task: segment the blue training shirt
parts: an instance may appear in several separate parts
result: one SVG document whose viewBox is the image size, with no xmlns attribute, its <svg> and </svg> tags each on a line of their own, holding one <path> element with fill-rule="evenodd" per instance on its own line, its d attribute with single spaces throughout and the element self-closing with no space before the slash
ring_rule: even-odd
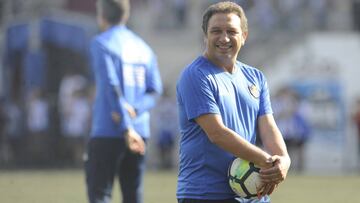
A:
<svg viewBox="0 0 360 203">
<path fill-rule="evenodd" d="M 208 137 L 202 129 L 194 120 L 196 118 L 204 114 L 217 114 L 221 115 L 224 125 L 231 129 L 253 144 L 255 144 L 256 138 L 256 132 L 257 118 L 262 115 L 272 113 L 267 84 L 266 80 L 263 74 L 258 70 L 240 62 L 236 62 L 236 68 L 232 74 L 224 71 L 210 62 L 207 58 L 200 56 L 184 70 L 177 84 L 177 97 L 179 112 L 180 132 L 181 136 L 180 145 L 180 164 L 177 191 L 177 198 L 206 199 L 229 199 L 235 196 L 228 184 L 227 174 L 229 165 L 235 156 L 223 150 L 211 142 Z"/>
<path fill-rule="evenodd" d="M 149 110 L 155 106 L 157 98 L 162 92 L 162 85 L 157 63 L 156 56 L 148 45 L 139 37 L 123 25 L 118 25 L 111 28 L 95 37 L 91 44 L 91 52 L 92 66 L 96 82 L 96 94 L 93 109 L 93 114 L 91 134 L 92 137 L 121 137 L 124 131 L 132 126 L 142 137 L 147 138 L 150 136 L 149 117 Z M 123 105 L 127 103 L 134 107 L 137 113 L 137 118 L 131 119 Z M 120 123 L 115 123 L 111 116 L 111 112 L 117 112 L 120 116 Z"/>
</svg>

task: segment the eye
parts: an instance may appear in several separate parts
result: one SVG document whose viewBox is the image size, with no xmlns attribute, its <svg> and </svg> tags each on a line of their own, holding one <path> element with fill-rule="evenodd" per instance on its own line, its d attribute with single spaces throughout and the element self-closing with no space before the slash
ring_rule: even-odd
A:
<svg viewBox="0 0 360 203">
<path fill-rule="evenodd" d="M 230 35 L 235 35 L 239 33 L 238 31 L 233 30 L 229 30 L 226 32 Z"/>
<path fill-rule="evenodd" d="M 221 30 L 217 29 L 214 29 L 209 32 L 213 34 L 217 34 L 221 33 Z"/>
</svg>

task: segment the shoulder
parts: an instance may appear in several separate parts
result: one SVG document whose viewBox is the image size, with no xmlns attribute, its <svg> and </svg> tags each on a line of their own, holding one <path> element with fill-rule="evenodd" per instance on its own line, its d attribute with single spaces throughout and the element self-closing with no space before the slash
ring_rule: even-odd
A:
<svg viewBox="0 0 360 203">
<path fill-rule="evenodd" d="M 120 57 L 124 59 L 129 60 L 129 63 L 148 63 L 156 58 L 155 54 L 149 45 L 139 36 L 128 28 L 124 26 L 116 26 L 100 34 L 95 37 L 92 42 L 92 47 L 101 48 L 116 56 Z"/>
<path fill-rule="evenodd" d="M 238 68 L 239 66 L 243 73 L 244 73 L 256 76 L 264 76 L 263 72 L 257 68 L 254 67 L 244 63 L 238 61 L 238 63 L 237 61 Z"/>
<path fill-rule="evenodd" d="M 191 63 L 187 66 L 185 68 L 181 74 L 180 79 L 180 80 L 187 79 L 191 79 L 189 78 L 195 79 L 206 78 L 209 73 L 209 68 L 210 64 L 201 56 L 199 56 Z"/>
<path fill-rule="evenodd" d="M 266 80 L 265 76 L 262 71 L 257 68 L 251 66 L 246 64 L 239 61 L 237 61 L 237 65 L 241 70 L 244 75 L 249 79 L 255 79 L 259 81 L 261 81 Z"/>
<path fill-rule="evenodd" d="M 128 29 L 127 28 L 128 35 L 131 36 L 131 37 L 138 45 L 139 46 L 143 47 L 141 48 L 149 52 L 153 53 L 153 51 L 151 47 L 144 39 L 134 32 Z"/>
<path fill-rule="evenodd" d="M 105 51 L 107 49 L 106 46 L 106 41 L 107 41 L 106 37 L 106 33 L 101 33 L 92 38 L 90 45 L 90 50 L 93 51 L 102 51 L 100 50 Z"/>
<path fill-rule="evenodd" d="M 127 28 L 124 32 L 124 36 L 123 37 L 125 40 L 121 43 L 122 49 L 121 57 L 122 55 L 123 59 L 126 59 L 128 63 L 134 63 L 151 64 L 155 61 L 157 60 L 154 52 L 150 46 L 142 38 L 132 31 L 128 29 Z"/>
</svg>

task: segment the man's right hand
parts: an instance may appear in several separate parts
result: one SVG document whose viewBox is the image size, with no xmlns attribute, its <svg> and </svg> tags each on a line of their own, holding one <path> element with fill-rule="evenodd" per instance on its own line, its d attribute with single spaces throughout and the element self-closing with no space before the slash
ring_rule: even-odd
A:
<svg viewBox="0 0 360 203">
<path fill-rule="evenodd" d="M 261 169 L 260 172 L 260 178 L 262 179 L 263 185 L 259 190 L 258 196 L 260 197 L 266 195 L 270 195 L 278 185 L 280 183 L 285 180 L 286 177 L 291 163 L 290 158 L 286 156 L 281 156 L 275 155 L 268 159 L 269 164 L 270 162 L 272 163 L 272 167 L 266 167 Z"/>
<path fill-rule="evenodd" d="M 145 153 L 146 148 L 145 143 L 141 136 L 134 130 L 132 129 L 130 129 L 125 132 L 125 140 L 127 144 L 127 145 L 132 152 L 137 153 L 142 155 L 146 154 Z"/>
</svg>

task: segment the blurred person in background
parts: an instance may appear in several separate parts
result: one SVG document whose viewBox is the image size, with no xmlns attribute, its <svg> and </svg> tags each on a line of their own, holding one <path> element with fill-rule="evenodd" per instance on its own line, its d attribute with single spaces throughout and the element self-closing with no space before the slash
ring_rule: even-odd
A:
<svg viewBox="0 0 360 203">
<path fill-rule="evenodd" d="M 50 135 L 48 134 L 49 126 L 49 104 L 42 88 L 35 87 L 31 90 L 28 96 L 28 100 L 26 108 L 27 122 L 27 128 L 29 132 L 29 136 L 26 137 L 27 143 L 24 147 L 29 149 L 29 154 L 30 152 L 32 158 L 27 160 L 32 162 L 28 164 L 38 162 L 42 164 L 49 160 L 50 160 L 50 153 L 52 147 L 50 143 Z"/>
<path fill-rule="evenodd" d="M 34 89 L 30 91 L 27 109 L 27 127 L 32 135 L 35 136 L 45 135 L 49 125 L 48 120 L 49 122 L 49 105 L 45 97 L 44 92 L 42 89 L 38 88 L 34 88 Z"/>
<path fill-rule="evenodd" d="M 96 86 L 96 92 L 93 110 L 93 117 L 85 169 L 88 199 L 92 203 L 106 203 L 111 201 L 112 190 L 115 177 L 117 174 L 124 203 L 143 203 L 143 176 L 145 168 L 145 161 L 146 141 L 150 135 L 149 110 L 155 106 L 157 98 L 162 93 L 162 85 L 157 65 L 157 59 L 151 48 L 139 37 L 126 27 L 130 9 L 129 0 L 97 0 L 97 18 L 101 33 L 91 42 L 91 57 Z"/>
<path fill-rule="evenodd" d="M 26 138 L 25 127 L 26 119 L 24 113 L 21 109 L 18 100 L 13 100 L 15 101 L 11 102 L 6 101 L 5 105 L 7 120 L 5 131 L 5 135 L 6 139 L 10 146 L 9 153 L 9 157 L 10 161 L 21 161 L 25 160 L 26 151 L 24 146 L 28 145 L 25 139 Z"/>
<path fill-rule="evenodd" d="M 358 166 L 360 170 L 360 98 L 358 98 L 355 103 L 354 114 L 353 112 L 352 118 L 355 125 L 356 126 L 357 134 L 358 146 L 357 144 L 358 152 Z"/>
<path fill-rule="evenodd" d="M 225 203 L 248 202 L 270 202 L 269 196 L 278 184 L 285 180 L 290 164 L 290 159 L 281 134 L 273 118 L 268 87 L 266 79 L 262 72 L 237 60 L 240 49 L 244 44 L 248 34 L 247 19 L 242 8 L 233 2 L 222 2 L 211 5 L 203 15 L 202 27 L 206 46 L 204 53 L 193 61 L 182 73 L 177 84 L 177 96 L 181 136 L 180 141 L 180 161 L 177 190 L 178 203 L 197 203 L 218 202 Z M 258 191 L 259 199 L 249 200 L 236 196 L 229 186 L 227 173 L 230 164 L 237 157 L 247 160 L 261 167 L 260 176 L 264 184 Z M 266 151 L 255 146 L 256 136 L 259 133 Z"/>
<path fill-rule="evenodd" d="M 63 153 L 70 158 L 71 164 L 75 164 L 77 166 L 81 166 L 83 162 L 84 147 L 85 137 L 89 133 L 91 113 L 89 94 L 88 87 L 87 89 L 88 82 L 86 78 L 78 73 L 72 72 L 74 70 L 71 70 L 63 77 L 60 84 L 59 97 L 59 105 L 61 120 L 62 133 L 64 141 Z"/>
<path fill-rule="evenodd" d="M 6 127 L 8 122 L 8 118 L 6 110 L 6 107 L 5 98 L 4 98 L 0 96 L 0 163 L 4 162 L 2 161 L 8 161 L 5 159 L 8 159 L 6 154 L 8 153 L 6 148 L 9 147 L 6 145 L 8 145 L 6 137 Z"/>
<path fill-rule="evenodd" d="M 352 12 L 352 18 L 354 30 L 358 32 L 360 31 L 360 0 L 352 0 L 352 6 L 351 4 Z"/>
<path fill-rule="evenodd" d="M 154 118 L 155 124 L 154 126 L 157 138 L 156 140 L 158 156 L 160 160 L 160 165 L 159 165 L 161 169 L 172 169 L 173 167 L 175 146 L 177 140 L 178 130 L 178 120 L 177 111 L 175 107 L 177 102 L 170 96 L 169 88 L 165 88 L 162 96 L 158 103 L 157 107 L 154 110 Z"/>
<path fill-rule="evenodd" d="M 181 28 L 185 27 L 187 23 L 188 9 L 189 6 L 187 0 L 174 0 L 174 4 L 176 19 L 177 27 Z"/>
<path fill-rule="evenodd" d="M 282 133 L 283 137 L 289 153 L 292 160 L 292 165 L 294 169 L 298 172 L 302 172 L 304 168 L 305 160 L 305 145 L 309 138 L 310 134 L 310 125 L 306 119 L 304 114 L 305 110 L 301 106 L 300 96 L 294 90 L 289 87 L 282 87 L 278 92 L 275 97 L 274 104 L 274 115 L 277 121 L 277 125 Z"/>
</svg>

